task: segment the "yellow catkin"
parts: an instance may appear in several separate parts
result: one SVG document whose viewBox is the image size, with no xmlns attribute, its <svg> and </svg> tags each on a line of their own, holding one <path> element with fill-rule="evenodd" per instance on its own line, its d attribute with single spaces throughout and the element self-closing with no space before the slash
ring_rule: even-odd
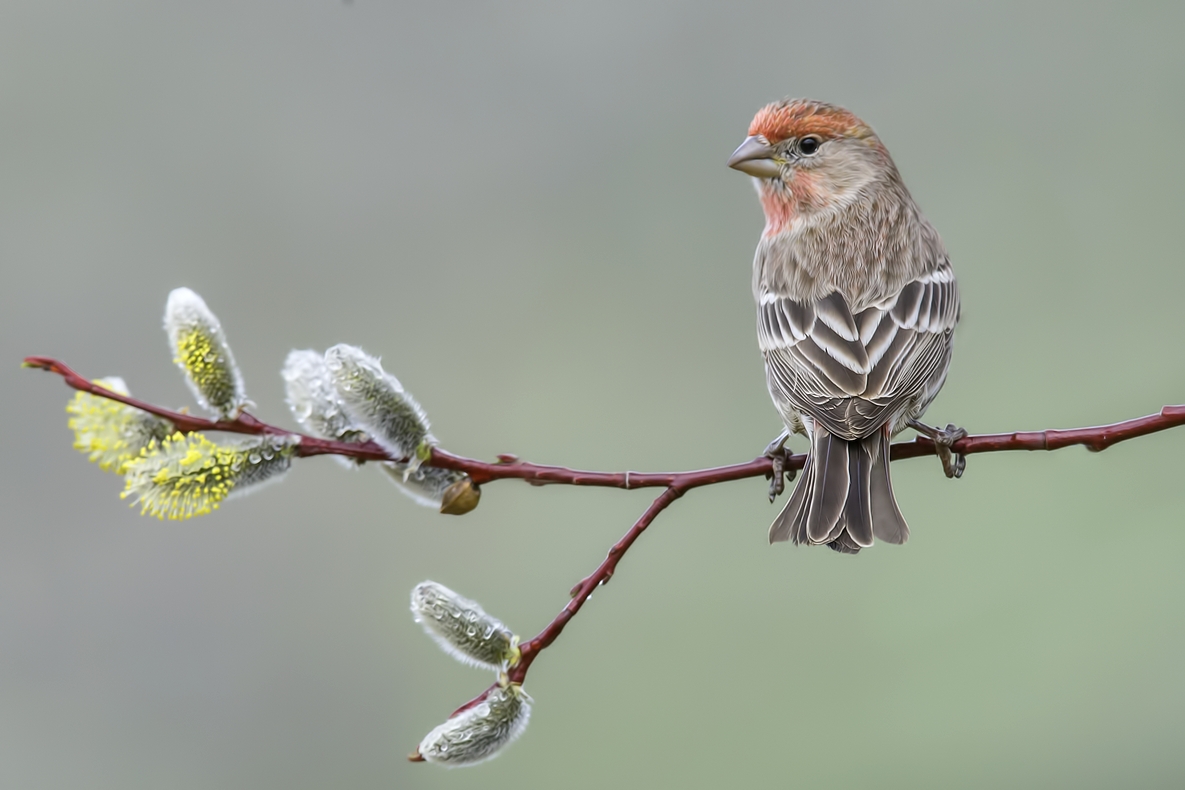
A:
<svg viewBox="0 0 1185 790">
<path fill-rule="evenodd" d="M 199 295 L 187 288 L 178 288 L 171 292 L 167 301 L 164 322 L 174 360 L 184 373 L 191 390 L 201 406 L 226 419 L 233 418 L 247 403 L 242 379 L 219 321 Z"/>
<path fill-rule="evenodd" d="M 172 425 L 167 421 L 112 400 L 84 392 L 77 392 L 65 409 L 71 416 L 67 424 L 75 436 L 74 447 L 86 455 L 90 461 L 98 464 L 102 470 L 124 474 L 128 465 L 151 441 L 162 439 L 172 431 Z M 122 379 L 112 377 L 94 380 L 96 384 L 122 395 L 129 395 Z"/>
<path fill-rule="evenodd" d="M 262 482 L 288 470 L 295 447 L 295 438 L 261 437 L 236 444 L 217 445 L 201 433 L 182 434 L 178 432 L 160 442 L 153 442 L 142 450 L 139 457 L 128 464 L 125 487 L 120 497 L 130 498 L 141 507 L 141 513 L 163 519 L 180 520 L 211 513 L 236 489 Z"/>
<path fill-rule="evenodd" d="M 216 346 L 213 337 L 201 327 L 195 327 L 178 334 L 175 362 L 181 366 L 208 403 L 215 410 L 229 412 L 237 403 L 238 395 L 234 372 L 226 363 L 225 357 Z"/>
</svg>

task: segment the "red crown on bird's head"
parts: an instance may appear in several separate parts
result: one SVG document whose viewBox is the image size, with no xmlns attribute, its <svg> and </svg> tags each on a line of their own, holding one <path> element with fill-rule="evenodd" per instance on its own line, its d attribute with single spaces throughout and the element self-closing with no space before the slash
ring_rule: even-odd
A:
<svg viewBox="0 0 1185 790">
<path fill-rule="evenodd" d="M 786 139 L 815 135 L 823 139 L 829 139 L 843 137 L 859 139 L 876 139 L 873 130 L 852 113 L 835 105 L 807 99 L 787 99 L 772 103 L 758 111 L 749 128 L 749 135 L 762 135 L 771 145 Z"/>
</svg>

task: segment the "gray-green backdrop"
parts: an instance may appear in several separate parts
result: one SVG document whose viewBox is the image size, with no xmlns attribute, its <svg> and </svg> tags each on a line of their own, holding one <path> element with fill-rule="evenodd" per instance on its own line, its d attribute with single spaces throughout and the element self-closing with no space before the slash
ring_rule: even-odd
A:
<svg viewBox="0 0 1185 790">
<path fill-rule="evenodd" d="M 773 508 L 759 479 L 694 492 L 666 512 L 530 675 L 536 711 L 526 736 L 493 764 L 452 772 L 404 761 L 421 736 L 488 680 L 442 655 L 406 612 L 410 587 L 428 577 L 475 597 L 525 636 L 538 631 L 654 493 L 491 484 L 478 511 L 457 520 L 414 506 L 373 470 L 347 473 L 325 458 L 300 462 L 283 484 L 182 524 L 144 519 L 117 497 L 122 484 L 73 452 L 63 407 L 70 393 L 53 376 L 17 369 L 23 354 L 59 355 L 88 376 L 123 374 L 135 393 L 174 406 L 190 402 L 159 329 L 165 294 L 180 284 L 197 289 L 224 321 L 261 417 L 289 425 L 278 369 L 288 349 L 352 342 L 378 354 L 426 406 L 447 449 L 488 459 L 501 452 L 584 468 L 670 470 L 749 460 L 778 432 L 755 342 L 748 267 L 762 221 L 749 180 L 723 165 L 759 105 L 790 94 L 846 104 L 876 127 L 950 250 L 965 296 L 953 370 L 929 417 L 980 432 L 1080 426 L 1138 416 L 1185 399 L 1184 214 L 1185 6 L 1179 3 L 767 3 L 15 2 L 0 9 L 0 396 L 4 411 L 0 472 L 0 787 L 129 790 L 133 788 L 1182 787 L 1185 431 L 1161 434 L 1106 451 L 972 456 L 964 480 L 948 482 L 932 459 L 901 462 L 893 472 L 914 538 L 852 557 L 765 543 Z"/>
</svg>

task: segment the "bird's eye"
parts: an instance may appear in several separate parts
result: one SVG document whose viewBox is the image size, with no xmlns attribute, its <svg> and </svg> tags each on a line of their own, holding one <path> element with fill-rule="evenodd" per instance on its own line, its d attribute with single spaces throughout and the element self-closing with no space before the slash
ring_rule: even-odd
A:
<svg viewBox="0 0 1185 790">
<path fill-rule="evenodd" d="M 807 156 L 814 155 L 819 149 L 821 142 L 817 137 L 811 136 L 807 136 L 798 141 L 797 147 L 800 154 Z"/>
</svg>

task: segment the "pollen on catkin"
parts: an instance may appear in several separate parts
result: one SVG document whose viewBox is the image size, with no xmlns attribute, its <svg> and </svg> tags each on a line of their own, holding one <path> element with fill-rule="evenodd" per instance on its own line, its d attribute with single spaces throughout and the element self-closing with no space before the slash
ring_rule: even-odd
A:
<svg viewBox="0 0 1185 790">
<path fill-rule="evenodd" d="M 133 505 L 140 505 L 142 513 L 162 519 L 179 520 L 210 513 L 232 494 L 236 495 L 262 483 L 277 479 L 289 468 L 298 442 L 298 436 L 264 436 L 217 445 L 201 433 L 176 433 L 160 441 L 151 441 L 127 467 L 122 498 L 131 498 Z"/>
<path fill-rule="evenodd" d="M 354 346 L 339 344 L 330 348 L 325 355 L 325 362 L 345 412 L 353 424 L 368 432 L 372 438 L 393 456 L 409 458 L 408 471 L 419 467 L 418 452 L 425 446 L 435 444 L 436 440 L 430 433 L 427 415 L 411 395 L 405 391 L 398 379 L 384 371 L 378 360 Z"/>
<path fill-rule="evenodd" d="M 67 424 L 75 436 L 74 447 L 86 455 L 91 462 L 96 462 L 102 470 L 124 474 L 128 463 L 139 455 L 140 451 L 154 440 L 159 441 L 170 435 L 175 429 L 170 421 L 110 399 L 79 391 L 66 406 L 66 410 L 71 416 Z M 122 378 L 109 377 L 93 380 L 96 385 L 125 396 L 130 394 Z"/>
<path fill-rule="evenodd" d="M 225 419 L 231 419 L 248 403 L 242 378 L 217 317 L 211 312 L 202 298 L 190 288 L 175 288 L 169 295 L 163 320 L 175 362 L 183 372 L 194 397 L 203 408 Z"/>
<path fill-rule="evenodd" d="M 424 738 L 411 758 L 451 767 L 477 764 L 494 757 L 523 733 L 529 721 L 532 698 L 524 692 L 519 684 L 503 683 L 492 689 L 480 703 L 457 714 L 434 729 Z"/>
<path fill-rule="evenodd" d="M 426 581 L 415 586 L 411 595 L 411 610 L 415 619 L 443 650 L 462 662 L 474 666 L 500 671 L 517 664 L 521 655 L 518 638 L 499 620 L 486 613 L 479 604 L 438 583 Z"/>
</svg>

